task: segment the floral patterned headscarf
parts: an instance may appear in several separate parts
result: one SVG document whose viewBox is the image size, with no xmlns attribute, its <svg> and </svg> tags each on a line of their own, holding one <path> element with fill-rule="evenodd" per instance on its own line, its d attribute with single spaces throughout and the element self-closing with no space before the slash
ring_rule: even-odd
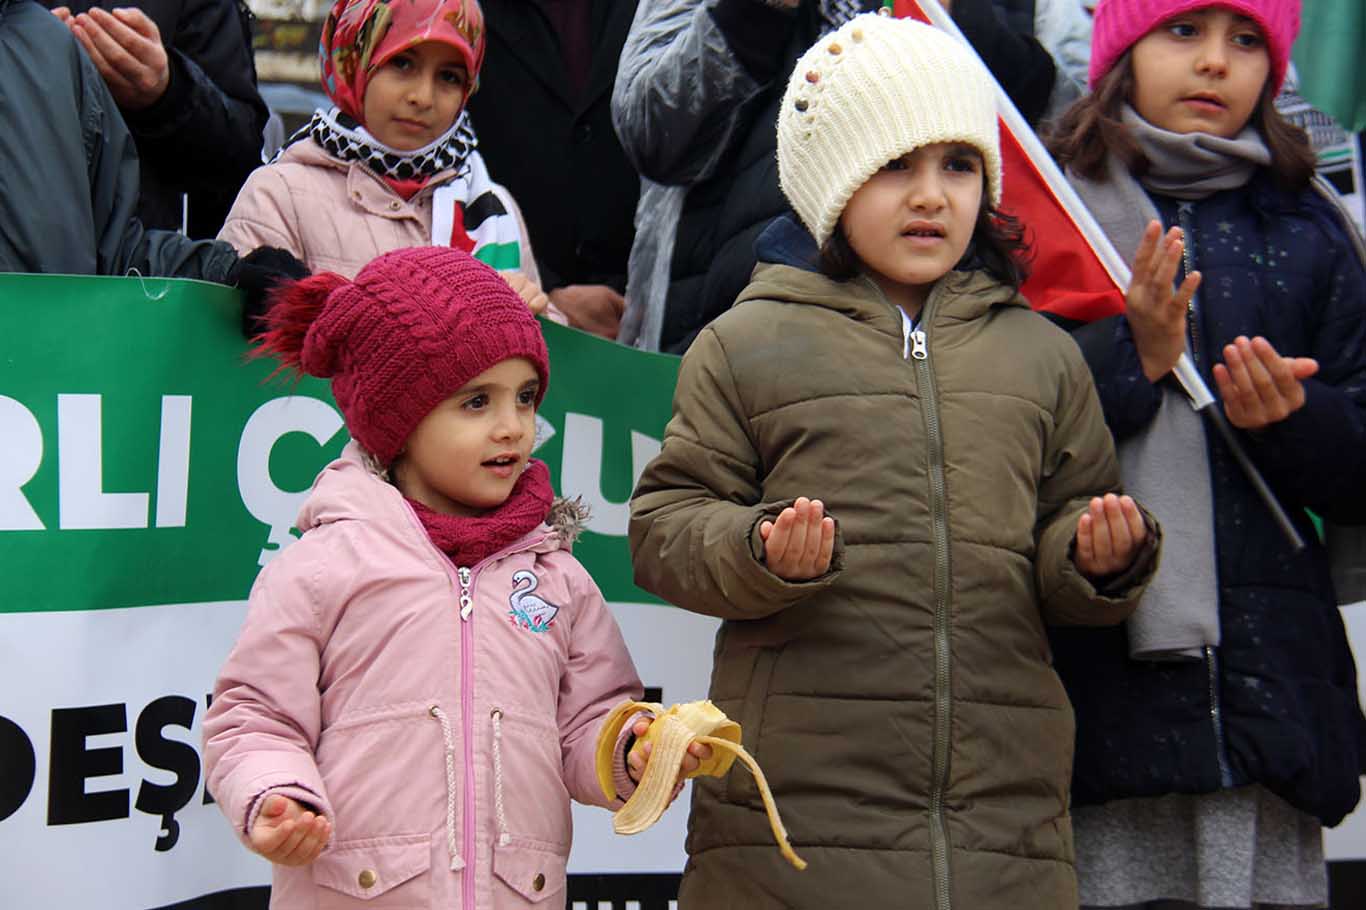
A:
<svg viewBox="0 0 1366 910">
<path fill-rule="evenodd" d="M 363 99 L 368 82 L 375 71 L 395 55 L 423 42 L 434 41 L 454 47 L 461 56 L 468 74 L 471 95 L 476 88 L 486 44 L 483 14 L 476 0 L 337 0 L 324 23 L 319 49 L 323 89 L 341 111 L 359 123 L 363 123 Z"/>
</svg>

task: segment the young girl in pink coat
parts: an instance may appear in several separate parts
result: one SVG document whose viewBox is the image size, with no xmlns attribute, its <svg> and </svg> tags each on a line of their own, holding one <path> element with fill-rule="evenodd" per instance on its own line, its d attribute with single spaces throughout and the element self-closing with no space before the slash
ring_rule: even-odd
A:
<svg viewBox="0 0 1366 910">
<path fill-rule="evenodd" d="M 272 907 L 385 907 L 498 908 L 563 906 L 571 832 L 570 799 L 607 806 L 595 774 L 595 744 L 602 719 L 617 702 L 641 697 L 641 685 L 614 620 L 591 578 L 569 552 L 578 519 L 576 506 L 554 500 L 546 466 L 531 457 L 535 413 L 547 386 L 547 353 L 536 319 L 495 271 L 458 250 L 428 247 L 381 255 L 352 280 L 324 272 L 278 291 L 260 347 L 290 370 L 328 378 L 353 440 L 320 474 L 297 522 L 304 535 L 263 570 L 253 589 L 244 627 L 220 674 L 203 731 L 209 789 L 245 844 L 274 863 Z M 626 734 L 618 744 L 614 773 L 619 798 L 629 797 L 641 770 L 623 761 Z M 693 770 L 709 750 L 695 743 L 679 774 Z M 649 727 L 643 718 L 630 728 L 638 736 Z"/>
<path fill-rule="evenodd" d="M 509 191 L 492 180 L 480 154 L 464 103 L 477 88 L 487 40 L 478 0 L 337 0 L 324 24 L 319 50 L 323 88 L 336 107 L 317 112 L 272 163 L 254 171 L 240 192 L 218 237 L 244 252 L 264 245 L 287 249 L 315 272 L 330 270 L 351 278 L 373 257 L 397 248 L 429 244 L 459 247 L 502 272 L 537 313 L 547 307 L 523 218 Z"/>
</svg>

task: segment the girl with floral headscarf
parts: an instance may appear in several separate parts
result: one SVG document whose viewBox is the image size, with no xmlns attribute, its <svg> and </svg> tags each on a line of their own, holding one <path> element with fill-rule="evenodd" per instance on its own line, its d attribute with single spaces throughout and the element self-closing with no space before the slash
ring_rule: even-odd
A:
<svg viewBox="0 0 1366 910">
<path fill-rule="evenodd" d="M 396 248 L 429 244 L 460 247 L 501 272 L 537 313 L 547 306 L 519 208 L 506 189 L 490 179 L 464 104 L 477 87 L 486 44 L 483 14 L 476 0 L 338 0 L 324 23 L 319 52 L 323 87 L 335 106 L 315 113 L 272 163 L 255 171 L 240 193 L 219 236 L 243 251 L 267 244 L 288 249 L 315 271 L 328 270 L 352 277 L 375 256 Z"/>
</svg>

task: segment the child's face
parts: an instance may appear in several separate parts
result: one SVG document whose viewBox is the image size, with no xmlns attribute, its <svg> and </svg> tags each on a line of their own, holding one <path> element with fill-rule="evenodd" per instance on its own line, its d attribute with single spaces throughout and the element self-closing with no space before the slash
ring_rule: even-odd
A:
<svg viewBox="0 0 1366 910">
<path fill-rule="evenodd" d="M 894 304 L 918 311 L 932 285 L 958 263 L 970 242 L 982 203 L 984 183 L 982 157 L 975 148 L 957 143 L 937 143 L 921 147 L 881 168 L 852 195 L 840 219 L 845 236 L 867 271 Z"/>
<path fill-rule="evenodd" d="M 529 458 L 534 444 L 536 400 L 540 382 L 533 365 L 523 357 L 504 360 L 480 374 L 428 414 L 409 436 L 404 451 L 392 467 L 395 483 L 406 496 L 444 514 L 471 516 L 491 510 L 506 501 Z"/>
<path fill-rule="evenodd" d="M 1131 104 L 1140 116 L 1155 126 L 1176 133 L 1202 132 L 1230 139 L 1243 130 L 1258 103 L 1270 72 L 1270 60 L 1263 34 L 1254 21 L 1224 8 L 1208 7 L 1174 17 L 1144 36 L 1133 46 L 1132 61 L 1135 84 Z"/>
<path fill-rule="evenodd" d="M 413 151 L 430 144 L 450 129 L 462 109 L 468 88 L 468 76 L 460 54 L 450 45 L 437 42 L 425 42 L 394 55 L 373 73 L 365 89 L 363 115 L 365 128 L 380 142 L 398 151 Z"/>
</svg>

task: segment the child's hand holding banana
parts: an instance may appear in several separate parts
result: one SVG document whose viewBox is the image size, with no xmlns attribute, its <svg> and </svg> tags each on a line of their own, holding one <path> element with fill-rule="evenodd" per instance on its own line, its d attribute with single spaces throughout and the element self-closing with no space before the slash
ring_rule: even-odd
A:
<svg viewBox="0 0 1366 910">
<path fill-rule="evenodd" d="M 631 729 L 632 736 L 641 744 L 639 748 L 631 748 L 628 752 L 626 760 L 626 771 L 633 783 L 640 785 L 655 744 L 647 734 L 654 721 L 653 717 L 645 717 L 636 720 Z M 689 743 L 682 757 L 678 775 L 670 796 L 669 804 L 677 797 L 685 780 L 695 775 L 703 762 L 711 758 L 713 750 L 710 746 L 698 741 Z"/>
<path fill-rule="evenodd" d="M 599 732 L 596 754 L 596 770 L 602 791 L 610 800 L 616 796 L 613 780 L 613 762 L 622 727 L 634 715 L 642 711 L 653 715 L 653 720 L 637 719 L 632 729 L 637 739 L 627 755 L 627 773 L 639 786 L 614 817 L 613 828 L 619 834 L 635 834 L 653 825 L 677 795 L 683 779 L 705 775 L 723 777 L 738 757 L 755 776 L 775 839 L 783 856 L 799 871 L 808 865 L 793 852 L 762 771 L 741 744 L 741 727 L 708 700 L 674 705 L 666 711 L 661 704 L 625 701 L 610 712 Z"/>
</svg>

